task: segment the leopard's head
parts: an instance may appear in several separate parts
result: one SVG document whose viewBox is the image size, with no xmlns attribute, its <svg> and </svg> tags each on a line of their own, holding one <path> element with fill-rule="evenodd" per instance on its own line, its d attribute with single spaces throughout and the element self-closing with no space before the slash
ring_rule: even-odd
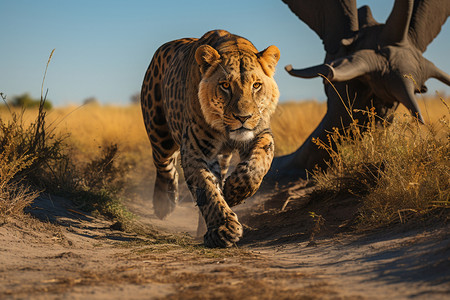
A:
<svg viewBox="0 0 450 300">
<path fill-rule="evenodd" d="M 246 39 L 238 38 L 238 40 L 213 47 L 205 44 L 197 48 L 195 57 L 201 73 L 198 96 L 203 116 L 206 122 L 217 131 L 222 132 L 230 139 L 244 142 L 253 139 L 260 131 L 269 127 L 270 117 L 275 110 L 279 96 L 278 87 L 273 77 L 280 54 L 279 49 L 275 46 L 271 46 L 260 52 Z"/>
</svg>

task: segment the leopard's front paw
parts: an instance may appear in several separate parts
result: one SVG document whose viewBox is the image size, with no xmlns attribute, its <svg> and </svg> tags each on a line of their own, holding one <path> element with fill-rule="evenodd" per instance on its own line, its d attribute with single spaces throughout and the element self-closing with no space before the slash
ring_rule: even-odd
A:
<svg viewBox="0 0 450 300">
<path fill-rule="evenodd" d="M 243 229 L 241 224 L 237 220 L 231 219 L 226 219 L 225 224 L 218 226 L 220 227 L 208 228 L 207 232 L 204 236 L 204 243 L 206 247 L 213 248 L 220 247 L 224 248 L 226 247 L 230 247 L 242 237 L 243 233 Z"/>
</svg>

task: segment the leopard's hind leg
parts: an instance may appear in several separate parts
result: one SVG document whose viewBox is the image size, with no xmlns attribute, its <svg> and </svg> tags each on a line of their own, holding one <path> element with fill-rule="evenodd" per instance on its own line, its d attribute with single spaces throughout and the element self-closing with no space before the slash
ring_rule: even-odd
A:
<svg viewBox="0 0 450 300">
<path fill-rule="evenodd" d="M 166 119 L 164 112 L 161 85 L 161 66 L 159 66 L 155 58 L 159 54 L 155 54 L 145 77 L 141 93 L 141 103 L 144 121 L 151 144 L 154 164 L 156 168 L 156 177 L 154 189 L 153 200 L 154 212 L 158 218 L 163 219 L 171 213 L 175 208 L 178 198 L 178 173 L 176 169 L 176 164 L 179 148 L 172 137 Z"/>
</svg>

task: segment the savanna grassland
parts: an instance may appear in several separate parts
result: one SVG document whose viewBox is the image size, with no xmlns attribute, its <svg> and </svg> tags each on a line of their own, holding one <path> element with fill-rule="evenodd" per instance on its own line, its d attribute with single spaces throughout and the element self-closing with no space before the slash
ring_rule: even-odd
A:
<svg viewBox="0 0 450 300">
<path fill-rule="evenodd" d="M 144 126 L 139 105 L 119 106 L 88 104 L 81 106 L 71 106 L 56 108 L 45 112 L 45 122 L 42 126 L 47 138 L 51 137 L 58 147 L 54 156 L 64 156 L 65 170 L 54 170 L 50 172 L 66 172 L 65 176 L 83 176 L 95 181 L 94 177 L 100 177 L 99 182 L 84 182 L 84 185 L 96 185 L 99 190 L 102 183 L 109 191 L 102 191 L 123 197 L 138 197 L 142 189 L 151 189 L 154 173 L 151 150 Z M 449 112 L 448 101 L 440 97 L 426 99 L 422 98 L 419 103 L 427 125 L 419 125 L 410 118 L 406 110 L 402 106 L 396 113 L 396 117 L 392 126 L 373 126 L 365 131 L 360 130 L 360 125 L 350 128 L 354 132 L 345 134 L 330 133 L 330 137 L 340 145 L 337 149 L 330 149 L 334 162 L 328 173 L 316 172 L 316 183 L 321 190 L 333 193 L 342 193 L 353 189 L 353 194 L 361 190 L 365 197 L 374 186 L 380 186 L 377 180 L 383 178 L 384 185 L 391 180 L 386 173 L 369 182 L 361 169 L 371 168 L 390 159 L 391 150 L 397 151 L 397 160 L 410 162 L 408 170 L 401 166 L 391 172 L 398 173 L 401 169 L 413 177 L 404 180 L 408 193 L 419 188 L 424 188 L 415 177 L 427 177 L 432 169 L 441 175 L 442 179 L 432 178 L 442 183 L 429 188 L 439 190 L 440 195 L 437 201 L 447 207 L 449 199 L 449 161 Z M 280 103 L 272 119 L 272 125 L 276 146 L 276 155 L 289 154 L 297 149 L 320 122 L 326 111 L 326 103 L 314 101 Z M 24 130 L 35 123 L 39 113 L 38 108 L 23 110 L 4 106 L 0 111 L 0 117 L 4 123 L 9 123 L 15 115 Z M 66 185 L 80 184 L 81 178 L 58 178 Z M 428 156 L 439 161 L 434 161 L 435 166 L 425 165 L 419 166 L 426 157 L 421 156 Z M 318 141 L 318 147 L 328 147 L 328 141 Z M 417 165 L 411 163 L 413 157 L 417 157 Z M 375 152 L 378 156 L 369 162 L 370 158 Z M 392 197 L 404 197 L 401 190 L 398 195 Z M 365 183 L 360 181 L 361 176 L 365 178 Z M 395 178 L 396 186 L 400 179 Z M 397 207 L 399 211 L 405 208 Z M 373 217 L 378 220 L 380 216 Z"/>
<path fill-rule="evenodd" d="M 328 172 L 311 171 L 312 182 L 292 182 L 286 186 L 274 186 L 269 193 L 257 195 L 237 212 L 245 226 L 244 240 L 232 249 L 205 249 L 199 240 L 183 233 L 165 230 L 152 213 L 151 198 L 154 174 L 150 147 L 138 104 L 121 107 L 92 104 L 48 109 L 0 108 L 0 298 L 11 299 L 103 298 L 165 299 L 376 299 L 416 297 L 425 299 L 438 299 L 448 293 L 448 220 L 450 203 L 450 101 L 441 97 L 419 101 L 426 124 L 420 125 L 409 117 L 406 110 L 399 109 L 391 126 L 368 124 L 364 129 L 356 122 L 345 131 L 330 132 L 330 140 L 336 141 L 337 147 L 329 147 L 329 141 L 317 141 L 318 147 L 329 149 L 332 159 Z M 277 155 L 284 155 L 296 150 L 319 123 L 326 111 L 326 104 L 314 101 L 280 103 L 272 121 Z M 177 218 L 196 208 L 192 204 L 179 208 Z"/>
</svg>

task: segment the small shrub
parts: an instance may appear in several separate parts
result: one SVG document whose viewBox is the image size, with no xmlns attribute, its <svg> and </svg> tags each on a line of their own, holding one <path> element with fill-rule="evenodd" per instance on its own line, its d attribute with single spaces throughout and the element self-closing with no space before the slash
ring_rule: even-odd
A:
<svg viewBox="0 0 450 300">
<path fill-rule="evenodd" d="M 22 115 L 11 111 L 11 120 L 8 123 L 0 119 L 0 215 L 4 216 L 9 215 L 16 216 L 22 213 L 24 208 L 28 205 L 38 196 L 38 192 L 31 189 L 30 185 L 32 181 L 37 185 L 43 175 L 44 171 L 51 163 L 51 161 L 58 158 L 61 151 L 62 139 L 57 138 L 53 135 L 49 135 L 45 127 L 45 114 L 42 101 L 35 121 L 29 126 L 24 126 Z M 3 101 L 6 101 L 6 97 L 2 94 Z"/>
<path fill-rule="evenodd" d="M 43 104 L 42 104 L 40 99 L 35 99 L 31 97 L 28 93 L 25 93 L 25 94 L 18 96 L 13 97 L 13 99 L 10 104 L 14 107 L 29 108 L 39 107 L 42 105 L 45 110 L 51 110 L 53 106 L 51 102 L 50 102 L 47 98 Z"/>
<path fill-rule="evenodd" d="M 29 205 L 39 194 L 31 190 L 28 186 L 24 184 L 17 178 L 17 174 L 24 169 L 30 166 L 33 160 L 26 156 L 18 156 L 14 152 L 14 145 L 11 144 L 4 148 L 0 155 L 0 217 L 13 216 L 18 216 L 23 213 L 23 209 Z"/>
<path fill-rule="evenodd" d="M 36 118 L 29 126 L 25 125 L 22 118 L 23 113 L 11 112 L 10 122 L 5 122 L 0 118 L 0 216 L 12 215 L 17 216 L 23 213 L 23 209 L 31 203 L 39 194 L 38 189 L 66 196 L 72 199 L 83 209 L 95 212 L 123 222 L 129 220 L 132 216 L 124 206 L 120 194 L 124 191 L 123 169 L 117 167 L 114 161 L 118 152 L 118 148 L 115 144 L 105 147 L 101 156 L 92 160 L 85 164 L 75 164 L 70 154 L 70 148 L 64 141 L 67 136 L 53 134 L 53 130 L 46 126 L 46 114 L 41 105 Z"/>
<path fill-rule="evenodd" d="M 4 217 L 9 215 L 16 216 L 23 213 L 23 209 L 31 203 L 39 194 L 38 190 L 45 190 L 56 193 L 63 193 L 73 199 L 86 204 L 83 208 L 95 210 L 112 218 L 121 221 L 129 219 L 131 215 L 121 203 L 119 194 L 123 189 L 123 183 L 120 179 L 119 169 L 115 167 L 113 162 L 118 150 L 116 145 L 107 147 L 102 157 L 87 164 L 84 169 L 76 166 L 69 154 L 71 149 L 64 141 L 67 136 L 55 134 L 55 127 L 45 125 L 47 117 L 45 109 L 47 101 L 43 94 L 43 90 L 46 72 L 54 51 L 52 51 L 48 60 L 41 89 L 41 98 L 38 102 L 37 117 L 27 126 L 23 119 L 25 108 L 18 112 L 11 110 L 4 94 L 0 94 L 10 113 L 9 120 L 0 119 L 0 217 Z M 13 103 L 28 108 L 34 101 L 27 95 L 13 99 Z"/>
<path fill-rule="evenodd" d="M 118 147 L 115 143 L 105 147 L 102 153 L 98 158 L 94 159 L 90 162 L 78 172 L 80 185 L 72 197 L 81 209 L 94 212 L 103 215 L 120 222 L 126 225 L 133 217 L 123 204 L 123 198 L 122 194 L 125 188 L 125 184 L 124 177 L 127 171 L 115 163 L 118 152 Z"/>
</svg>

